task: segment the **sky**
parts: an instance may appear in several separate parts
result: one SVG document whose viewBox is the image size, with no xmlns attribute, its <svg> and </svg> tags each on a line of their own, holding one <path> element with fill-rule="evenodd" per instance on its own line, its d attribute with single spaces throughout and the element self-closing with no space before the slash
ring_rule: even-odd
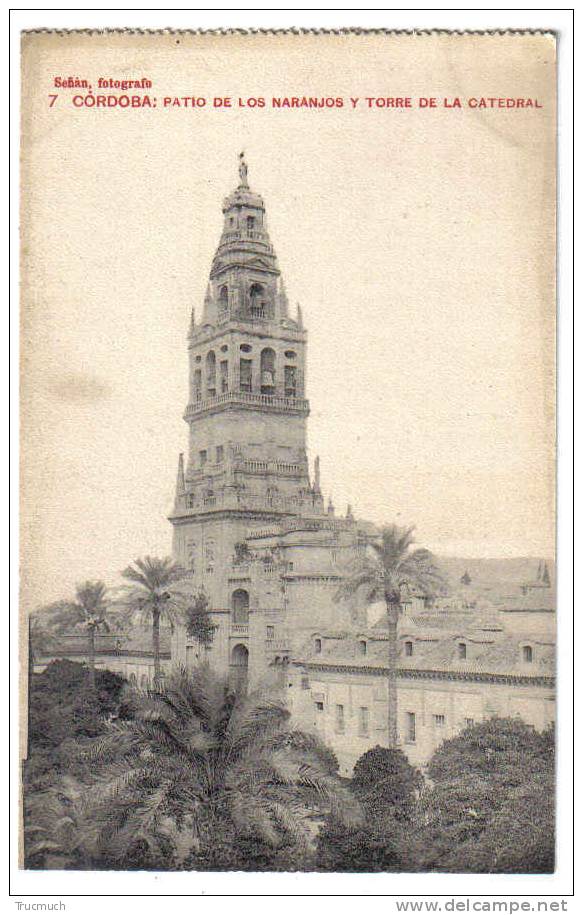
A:
<svg viewBox="0 0 583 915">
<path fill-rule="evenodd" d="M 461 40 L 454 53 L 436 38 L 420 46 L 372 39 L 365 47 L 335 39 L 314 49 L 284 38 L 224 41 L 190 35 L 178 49 L 170 36 L 105 36 L 88 44 L 83 37 L 36 36 L 25 51 L 22 189 L 22 599 L 27 608 L 71 594 L 76 582 L 97 577 L 116 584 L 120 570 L 139 555 L 167 555 L 171 548 L 171 510 L 179 451 L 186 451 L 187 332 L 191 307 L 199 314 L 222 223 L 221 201 L 237 185 L 237 154 L 245 149 L 251 188 L 264 196 L 270 233 L 292 307 L 301 302 L 308 339 L 309 455 L 321 457 L 322 488 L 342 514 L 349 502 L 357 518 L 416 525 L 418 542 L 444 555 L 553 557 L 554 419 L 554 217 L 552 52 L 543 35 L 513 45 L 500 36 L 485 45 Z M 519 111 L 351 109 L 272 110 L 273 95 L 343 97 L 539 96 L 543 109 Z M 153 110 L 75 109 L 65 92 L 49 110 L 46 97 L 54 74 L 150 78 L 160 106 Z M 266 108 L 162 109 L 162 97 L 266 98 Z"/>
</svg>

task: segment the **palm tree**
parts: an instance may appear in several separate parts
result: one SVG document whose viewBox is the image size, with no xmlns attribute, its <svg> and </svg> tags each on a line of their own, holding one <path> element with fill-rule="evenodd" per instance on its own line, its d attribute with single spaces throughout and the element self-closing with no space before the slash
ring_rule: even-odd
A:
<svg viewBox="0 0 583 915">
<path fill-rule="evenodd" d="M 290 715 L 281 701 L 266 693 L 236 694 L 207 668 L 193 670 L 175 669 L 160 689 L 147 693 L 136 693 L 132 719 L 109 723 L 107 734 L 95 739 L 89 749 L 80 748 L 78 762 L 84 761 L 87 774 L 84 796 L 75 798 L 88 813 L 83 825 L 85 840 L 91 842 L 94 865 L 103 867 L 132 858 L 136 845 L 147 849 L 147 860 L 161 862 L 178 859 L 183 863 L 189 852 L 193 866 L 207 869 L 210 862 L 216 864 L 220 849 L 234 850 L 247 839 L 277 849 L 283 845 L 308 850 L 320 824 L 328 814 L 349 825 L 360 822 L 360 808 L 346 787 L 336 777 L 337 760 L 317 739 L 290 728 Z M 51 830 L 45 827 L 43 840 L 51 842 Z M 55 818 L 55 832 L 62 819 Z"/>
<path fill-rule="evenodd" d="M 91 688 L 95 688 L 95 641 L 96 635 L 100 630 L 109 631 L 109 626 L 106 616 L 109 605 L 106 586 L 103 581 L 86 581 L 76 587 L 76 600 L 64 600 L 55 602 L 41 609 L 35 616 L 33 622 L 40 626 L 45 622 L 47 628 L 54 633 L 60 634 L 77 627 L 86 630 L 88 639 L 89 681 Z"/>
<path fill-rule="evenodd" d="M 367 554 L 358 560 L 349 571 L 337 594 L 338 599 L 362 593 L 367 603 L 384 600 L 387 614 L 388 636 L 388 746 L 395 749 L 398 742 L 397 692 L 397 634 L 398 620 L 402 610 L 402 592 L 404 586 L 415 587 L 429 595 L 435 593 L 444 583 L 430 550 L 420 548 L 412 550 L 414 527 L 401 527 L 390 525 L 382 528 L 379 537 L 369 541 Z"/>
<path fill-rule="evenodd" d="M 183 568 L 168 557 L 163 559 L 147 556 L 143 559 L 137 559 L 122 572 L 122 576 L 134 584 L 123 589 L 119 604 L 132 619 L 144 623 L 151 623 L 154 660 L 154 684 L 159 686 L 161 679 L 160 652 L 160 623 L 165 620 L 172 626 L 184 614 L 187 604 L 186 596 L 176 585 L 187 575 Z"/>
</svg>

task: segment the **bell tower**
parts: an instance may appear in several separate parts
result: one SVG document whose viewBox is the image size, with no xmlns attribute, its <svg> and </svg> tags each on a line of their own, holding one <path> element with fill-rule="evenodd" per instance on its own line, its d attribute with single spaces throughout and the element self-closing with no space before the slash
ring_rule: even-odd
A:
<svg viewBox="0 0 583 915">
<path fill-rule="evenodd" d="M 180 456 L 174 508 L 170 519 L 174 527 L 174 555 L 205 586 L 214 608 L 230 607 L 232 586 L 227 573 L 239 544 L 243 542 L 249 529 L 264 528 L 289 516 L 308 517 L 325 513 L 317 473 L 311 482 L 306 453 L 306 423 L 310 405 L 305 397 L 306 336 L 299 307 L 292 319 L 277 260 L 268 232 L 263 198 L 249 188 L 247 163 L 240 154 L 238 187 L 223 201 L 224 226 L 212 264 L 200 321 L 196 322 L 193 310 L 188 338 L 189 366 L 189 395 L 184 417 L 190 431 L 186 464 Z"/>
</svg>

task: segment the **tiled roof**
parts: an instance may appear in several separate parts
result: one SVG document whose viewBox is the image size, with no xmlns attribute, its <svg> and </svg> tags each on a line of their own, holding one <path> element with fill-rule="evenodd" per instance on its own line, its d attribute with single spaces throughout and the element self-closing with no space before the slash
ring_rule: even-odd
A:
<svg viewBox="0 0 583 915">
<path fill-rule="evenodd" d="M 554 676 L 554 645 L 542 637 L 527 640 L 503 633 L 488 634 L 477 632 L 462 636 L 459 632 L 445 633 L 441 630 L 431 633 L 411 634 L 413 655 L 408 656 L 404 651 L 404 643 L 407 639 L 401 634 L 399 645 L 399 669 L 406 671 L 434 671 L 464 674 L 487 674 L 529 676 Z M 322 652 L 315 655 L 311 642 L 305 644 L 302 661 L 316 662 L 320 665 L 344 665 L 365 668 L 385 668 L 387 664 L 386 634 L 375 632 L 370 637 L 365 656 L 359 653 L 357 643 L 361 634 L 356 633 L 349 639 L 345 637 L 324 643 Z M 525 643 L 533 648 L 532 662 L 524 662 L 522 652 Z M 466 659 L 460 657 L 459 645 L 462 641 L 466 646 Z"/>
<path fill-rule="evenodd" d="M 554 589 L 536 584 L 528 586 L 520 596 L 513 602 L 508 602 L 499 609 L 503 612 L 554 612 L 556 609 L 556 597 Z"/>
</svg>

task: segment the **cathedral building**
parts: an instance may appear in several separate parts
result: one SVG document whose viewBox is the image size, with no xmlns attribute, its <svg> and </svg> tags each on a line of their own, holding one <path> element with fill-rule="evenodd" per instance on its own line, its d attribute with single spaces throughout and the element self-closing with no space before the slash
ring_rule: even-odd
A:
<svg viewBox="0 0 583 915">
<path fill-rule="evenodd" d="M 309 404 L 306 395 L 307 334 L 299 307 L 292 318 L 274 250 L 269 237 L 263 199 L 249 188 L 247 166 L 241 156 L 238 187 L 223 202 L 224 226 L 212 264 L 201 319 L 192 318 L 188 337 L 189 397 L 184 416 L 189 432 L 187 461 L 180 455 L 173 513 L 174 557 L 206 591 L 215 629 L 212 644 L 204 649 L 179 625 L 171 637 L 171 662 L 189 667 L 203 660 L 238 684 L 278 683 L 299 726 L 317 733 L 337 752 L 343 774 L 349 774 L 357 758 L 371 746 L 387 742 L 387 637 L 383 621 L 371 627 L 366 603 L 337 597 L 347 567 L 365 553 L 368 540 L 377 533 L 373 524 L 354 519 L 350 506 L 341 518 L 321 493 L 319 459 L 309 468 L 305 441 Z M 518 715 L 542 730 L 554 717 L 554 603 L 548 572 L 539 571 L 535 587 L 524 586 L 518 602 L 482 613 L 459 597 L 429 611 L 421 594 L 405 593 L 399 631 L 398 703 L 400 744 L 413 762 L 422 766 L 443 739 L 488 716 Z"/>
<path fill-rule="evenodd" d="M 246 163 L 241 158 L 239 186 L 223 201 L 224 226 L 212 264 L 200 322 L 192 318 L 188 340 L 189 366 L 189 397 L 184 416 L 189 428 L 188 460 L 179 459 L 174 509 L 170 518 L 174 528 L 174 556 L 206 590 L 216 628 L 209 659 L 215 668 L 256 685 L 270 668 L 286 665 L 314 626 L 352 625 L 356 608 L 335 599 L 341 576 L 339 569 L 364 546 L 372 526 L 356 522 L 349 508 L 345 517 L 337 517 L 330 501 L 325 506 L 320 486 L 319 458 L 310 469 L 305 445 L 309 403 L 306 397 L 306 334 L 299 306 L 292 318 L 276 256 L 269 237 L 263 199 L 249 188 Z M 200 650 L 178 629 L 172 643 L 173 658 L 188 665 Z"/>
<path fill-rule="evenodd" d="M 349 506 L 342 518 L 321 495 L 319 458 L 310 469 L 305 446 L 309 405 L 306 395 L 307 335 L 299 308 L 292 318 L 277 261 L 269 236 L 263 199 L 249 188 L 246 163 L 241 159 L 238 186 L 223 202 L 224 222 L 199 322 L 192 317 L 188 338 L 189 392 L 184 418 L 188 426 L 188 456 L 180 456 L 172 516 L 174 558 L 189 572 L 188 583 L 206 590 L 214 628 L 212 643 L 206 647 L 189 637 L 183 624 L 162 632 L 161 661 L 164 674 L 177 664 L 190 668 L 204 662 L 242 688 L 268 684 L 281 690 L 298 728 L 318 734 L 336 752 L 342 774 L 349 775 L 357 759 L 372 746 L 388 744 L 388 634 L 383 607 L 370 608 L 359 598 L 339 599 L 340 586 L 348 568 L 359 561 L 378 532 L 373 524 L 355 519 Z M 466 570 L 452 594 L 429 603 L 419 591 L 403 586 L 398 636 L 397 696 L 399 745 L 415 765 L 424 766 L 442 741 L 484 718 L 516 716 L 542 730 L 554 721 L 555 595 L 548 564 L 541 559 L 536 577 L 493 602 L 486 603 Z M 154 672 L 151 631 L 137 630 L 96 636 L 96 667 L 116 671 L 141 689 L 151 684 Z M 87 635 L 74 631 L 58 640 L 38 638 L 32 646 L 36 673 L 56 659 L 87 660 Z"/>
</svg>

